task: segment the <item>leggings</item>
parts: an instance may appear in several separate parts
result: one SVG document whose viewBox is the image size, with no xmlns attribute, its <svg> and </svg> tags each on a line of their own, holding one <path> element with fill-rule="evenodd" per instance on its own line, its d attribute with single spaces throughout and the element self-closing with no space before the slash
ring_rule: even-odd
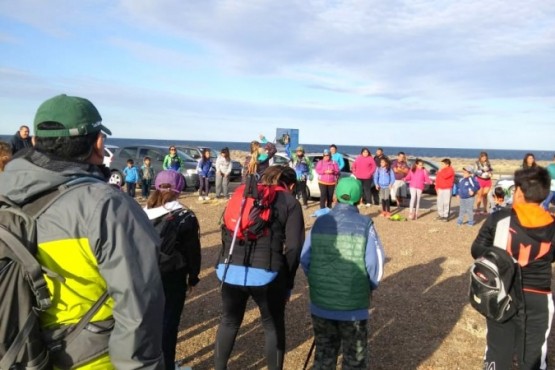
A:
<svg viewBox="0 0 555 370">
<path fill-rule="evenodd" d="M 165 301 L 163 323 L 163 328 L 162 347 L 166 370 L 175 370 L 175 360 L 176 348 L 179 324 L 185 301 L 187 288 L 187 268 L 185 267 L 180 269 L 166 273 L 161 274 L 162 282 L 165 295 Z"/>
<path fill-rule="evenodd" d="M 300 195 L 302 199 L 303 205 L 307 205 L 308 203 L 307 185 L 307 181 L 305 180 L 299 181 L 299 179 L 296 183 L 295 192 L 298 197 Z"/>
<path fill-rule="evenodd" d="M 411 213 L 414 211 L 418 214 L 420 203 L 422 193 L 422 189 L 410 188 L 410 193 L 411 197 L 410 201 L 409 212 Z"/>
<path fill-rule="evenodd" d="M 371 204 L 372 202 L 372 190 L 373 182 L 372 178 L 367 178 L 369 179 L 357 179 L 361 182 L 362 186 L 363 194 L 362 200 L 363 198 L 363 203 L 367 204 Z"/>
<path fill-rule="evenodd" d="M 333 196 L 335 188 L 335 184 L 331 185 L 327 185 L 320 183 L 319 182 L 320 194 L 320 208 L 322 209 L 327 207 L 330 208 L 332 207 Z"/>
<path fill-rule="evenodd" d="M 241 325 L 249 296 L 253 298 L 259 309 L 265 336 L 265 348 L 268 370 L 282 370 L 285 347 L 285 328 L 284 315 L 287 291 L 284 279 L 279 276 L 266 286 L 240 286 L 224 283 L 221 291 L 223 310 L 221 322 L 216 336 L 215 359 L 215 370 L 222 370 L 227 369 L 227 364 L 233 348 L 238 331 Z"/>
</svg>

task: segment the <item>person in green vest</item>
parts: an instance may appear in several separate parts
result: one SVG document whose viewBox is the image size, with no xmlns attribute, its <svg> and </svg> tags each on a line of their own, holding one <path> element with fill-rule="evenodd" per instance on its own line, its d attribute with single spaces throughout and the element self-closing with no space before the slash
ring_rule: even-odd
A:
<svg viewBox="0 0 555 370">
<path fill-rule="evenodd" d="M 343 369 L 368 369 L 368 333 L 367 324 L 372 291 L 376 289 L 383 275 L 384 254 L 382 245 L 371 219 L 360 214 L 356 205 L 361 200 L 362 186 L 360 181 L 354 178 L 342 178 L 338 183 L 335 193 L 338 203 L 330 212 L 317 218 L 311 231 L 307 234 L 301 255 L 301 264 L 309 282 L 310 304 L 316 348 L 315 354 L 314 369 L 324 369 L 335 368 L 340 347 L 343 352 Z"/>
</svg>

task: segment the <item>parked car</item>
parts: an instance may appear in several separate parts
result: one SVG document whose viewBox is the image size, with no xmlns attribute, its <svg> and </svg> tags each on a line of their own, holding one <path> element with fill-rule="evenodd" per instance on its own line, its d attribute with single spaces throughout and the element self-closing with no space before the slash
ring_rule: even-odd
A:
<svg viewBox="0 0 555 370">
<path fill-rule="evenodd" d="M 316 163 L 323 158 L 322 153 L 306 153 L 305 156 L 312 160 L 314 168 L 313 171 L 313 179 L 308 181 L 307 182 L 307 192 L 309 198 L 320 198 L 320 191 L 318 183 L 318 175 L 315 170 Z M 355 157 L 347 154 L 342 154 L 345 162 L 345 165 L 341 172 L 340 177 L 348 177 L 352 175 L 351 170 L 352 164 L 354 161 Z M 274 155 L 272 164 L 277 165 L 288 165 L 290 161 L 289 157 L 283 152 L 279 152 Z"/>
<path fill-rule="evenodd" d="M 104 148 L 104 159 L 103 163 L 106 167 L 110 167 L 111 163 L 113 159 L 114 152 L 119 148 L 118 146 L 110 145 L 105 145 Z"/>
<path fill-rule="evenodd" d="M 190 156 L 196 160 L 199 160 L 201 157 L 204 149 L 209 149 L 211 153 L 211 159 L 214 166 L 219 153 L 219 152 L 209 147 L 195 146 L 181 146 L 177 145 L 176 148 L 182 151 Z M 242 167 L 239 161 L 232 160 L 232 170 L 230 174 L 230 181 L 236 181 L 241 179 Z M 216 180 L 212 177 L 209 181 L 213 182 Z M 214 170 L 215 173 L 215 167 Z"/>
<path fill-rule="evenodd" d="M 127 159 L 133 159 L 136 166 L 140 168 L 144 157 L 147 156 L 151 158 L 151 165 L 156 173 L 163 169 L 163 161 L 168 152 L 167 146 L 147 145 L 136 145 L 119 148 L 115 151 L 110 164 L 111 174 L 110 183 L 116 184 L 121 186 L 124 182 L 124 177 L 122 173 L 123 169 L 127 166 Z M 185 153 L 178 150 L 177 154 L 183 161 L 183 166 L 181 172 L 185 179 L 185 187 L 193 187 L 198 190 L 199 184 L 199 178 L 196 170 L 198 162 Z"/>
</svg>

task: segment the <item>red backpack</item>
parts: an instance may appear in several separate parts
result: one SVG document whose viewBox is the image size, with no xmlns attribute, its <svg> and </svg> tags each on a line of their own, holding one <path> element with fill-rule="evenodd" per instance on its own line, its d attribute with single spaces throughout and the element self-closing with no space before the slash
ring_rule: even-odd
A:
<svg viewBox="0 0 555 370">
<path fill-rule="evenodd" d="M 233 193 L 228 203 L 223 215 L 223 225 L 231 235 L 236 232 L 236 238 L 240 240 L 254 241 L 261 237 L 268 234 L 268 226 L 271 220 L 272 214 L 272 205 L 274 202 L 278 191 L 286 191 L 283 187 L 275 185 L 266 185 L 256 184 L 249 189 L 246 189 L 246 184 L 242 184 Z"/>
</svg>

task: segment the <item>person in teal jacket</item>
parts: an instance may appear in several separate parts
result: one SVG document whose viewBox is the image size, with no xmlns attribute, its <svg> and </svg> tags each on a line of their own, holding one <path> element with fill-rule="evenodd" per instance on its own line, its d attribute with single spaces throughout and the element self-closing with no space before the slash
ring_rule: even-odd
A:
<svg viewBox="0 0 555 370">
<path fill-rule="evenodd" d="M 368 369 L 368 333 L 367 324 L 372 291 L 377 288 L 383 274 L 384 254 L 382 245 L 371 219 L 360 214 L 356 205 L 360 200 L 362 191 L 361 182 L 353 178 L 342 178 L 336 188 L 336 196 L 339 203 L 328 213 L 317 218 L 311 231 L 307 234 L 301 255 L 301 265 L 308 278 L 310 295 L 310 306 L 312 318 L 316 351 L 314 365 L 315 369 L 331 369 L 336 367 L 339 348 L 343 347 L 343 369 Z"/>
<path fill-rule="evenodd" d="M 337 163 L 339 168 L 339 171 L 343 170 L 345 166 L 345 162 L 342 154 L 337 152 L 337 147 L 335 144 L 331 144 L 329 149 L 331 154 L 331 159 Z"/>
</svg>

